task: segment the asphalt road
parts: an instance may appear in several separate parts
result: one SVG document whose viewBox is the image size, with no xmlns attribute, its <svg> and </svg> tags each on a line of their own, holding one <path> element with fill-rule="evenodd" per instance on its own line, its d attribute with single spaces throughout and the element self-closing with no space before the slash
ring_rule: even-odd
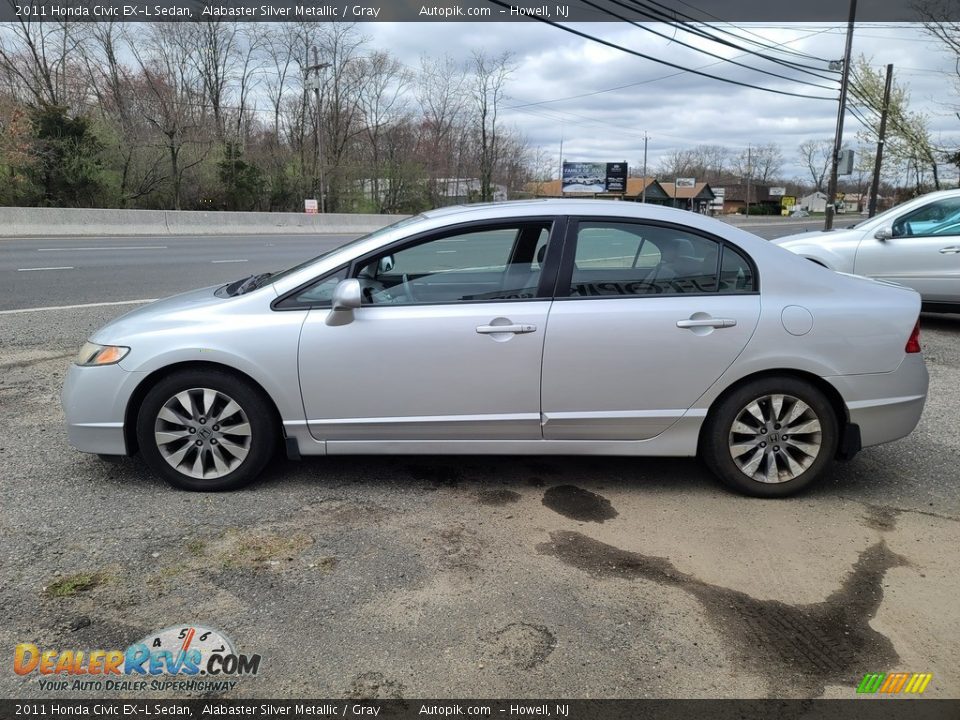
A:
<svg viewBox="0 0 960 720">
<path fill-rule="evenodd" d="M 346 235 L 269 235 L 257 236 L 26 238 L 0 240 L 0 311 L 16 309 L 137 300 L 164 297 L 196 288 L 225 283 L 247 275 L 290 267 L 352 239 Z M 768 238 L 822 227 L 822 221 L 744 221 L 740 227 Z"/>
</svg>

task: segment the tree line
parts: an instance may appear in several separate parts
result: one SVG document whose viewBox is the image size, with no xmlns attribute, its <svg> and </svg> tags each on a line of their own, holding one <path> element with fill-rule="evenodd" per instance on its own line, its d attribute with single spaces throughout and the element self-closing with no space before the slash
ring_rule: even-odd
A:
<svg viewBox="0 0 960 720">
<path fill-rule="evenodd" d="M 323 198 L 328 212 L 408 213 L 449 203 L 452 196 L 473 201 L 493 200 L 496 185 L 521 186 L 530 170 L 527 141 L 502 121 L 501 106 L 514 63 L 510 54 L 473 53 L 467 61 L 423 55 L 416 67 L 409 67 L 385 51 L 373 47 L 357 25 L 338 23 L 249 23 L 233 21 L 146 24 L 43 22 L 23 20 L 0 29 L 0 205 L 302 211 L 304 198 Z M 475 179 L 462 188 L 456 185 L 461 178 Z"/>
</svg>

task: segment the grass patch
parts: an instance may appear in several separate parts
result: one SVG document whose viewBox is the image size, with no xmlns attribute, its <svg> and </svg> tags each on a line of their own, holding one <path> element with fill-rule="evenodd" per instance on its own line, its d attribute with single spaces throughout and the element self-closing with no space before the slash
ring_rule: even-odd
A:
<svg viewBox="0 0 960 720">
<path fill-rule="evenodd" d="M 91 590 L 106 582 L 106 577 L 99 573 L 78 573 L 58 579 L 44 589 L 44 593 L 47 597 L 56 598 L 62 598 L 71 597 L 81 592 L 86 592 Z"/>
</svg>

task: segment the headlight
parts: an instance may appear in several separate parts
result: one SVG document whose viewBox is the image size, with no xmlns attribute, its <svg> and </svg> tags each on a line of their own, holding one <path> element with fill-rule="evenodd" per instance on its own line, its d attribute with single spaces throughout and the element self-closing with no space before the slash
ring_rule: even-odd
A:
<svg viewBox="0 0 960 720">
<path fill-rule="evenodd" d="M 86 342 L 80 349 L 75 359 L 75 364 L 82 366 L 92 366 L 116 364 L 126 356 L 130 351 L 130 347 L 102 345 Z"/>
</svg>

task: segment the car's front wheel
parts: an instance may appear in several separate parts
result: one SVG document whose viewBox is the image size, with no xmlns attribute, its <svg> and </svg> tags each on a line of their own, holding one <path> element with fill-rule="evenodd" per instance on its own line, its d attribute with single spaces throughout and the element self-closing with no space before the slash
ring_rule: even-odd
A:
<svg viewBox="0 0 960 720">
<path fill-rule="evenodd" d="M 833 408 L 822 392 L 811 384 L 797 378 L 773 377 L 754 380 L 728 394 L 710 414 L 702 439 L 702 456 L 712 471 L 729 487 L 755 497 L 785 497 L 805 489 L 817 479 L 835 455 L 839 440 L 839 425 Z"/>
<path fill-rule="evenodd" d="M 215 370 L 189 370 L 176 373 L 162 380 L 149 390 L 139 410 L 137 421 L 137 437 L 140 450 L 149 467 L 168 482 L 178 488 L 195 491 L 221 491 L 239 488 L 256 478 L 273 455 L 277 434 L 272 408 L 259 390 L 228 373 Z"/>
</svg>

